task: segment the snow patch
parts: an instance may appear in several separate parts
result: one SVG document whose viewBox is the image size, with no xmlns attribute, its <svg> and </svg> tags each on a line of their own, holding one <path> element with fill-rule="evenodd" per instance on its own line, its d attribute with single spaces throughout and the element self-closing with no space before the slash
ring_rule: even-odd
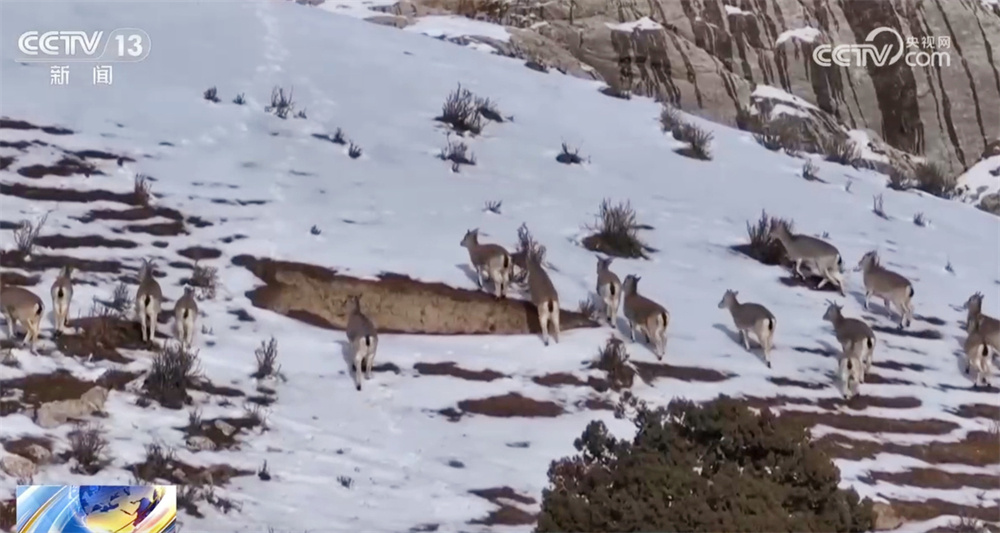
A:
<svg viewBox="0 0 1000 533">
<path fill-rule="evenodd" d="M 788 41 L 794 39 L 805 42 L 815 42 L 822 34 L 820 30 L 810 27 L 803 27 L 782 32 L 775 41 L 776 46 Z"/>
</svg>

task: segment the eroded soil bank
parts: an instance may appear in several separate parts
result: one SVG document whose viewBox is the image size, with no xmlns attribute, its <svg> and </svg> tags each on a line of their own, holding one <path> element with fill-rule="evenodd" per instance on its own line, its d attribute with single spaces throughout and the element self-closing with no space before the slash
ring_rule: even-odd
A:
<svg viewBox="0 0 1000 533">
<path fill-rule="evenodd" d="M 379 331 L 392 333 L 448 335 L 465 334 L 538 334 L 540 329 L 535 308 L 530 302 L 513 299 L 498 300 L 483 292 L 456 288 L 440 283 L 422 282 L 401 274 L 382 273 L 377 280 L 362 279 L 339 274 L 332 270 L 310 264 L 257 258 L 247 255 L 233 257 L 233 263 L 251 271 L 266 284 L 246 293 L 254 305 L 321 327 L 342 330 L 346 326 L 348 297 L 361 294 L 363 311 L 377 324 Z M 561 330 L 600 326 L 580 313 L 561 310 Z"/>
</svg>

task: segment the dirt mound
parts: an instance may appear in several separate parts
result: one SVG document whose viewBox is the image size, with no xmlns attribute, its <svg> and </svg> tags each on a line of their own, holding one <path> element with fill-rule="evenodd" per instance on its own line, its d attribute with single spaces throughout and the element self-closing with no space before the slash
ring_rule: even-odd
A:
<svg viewBox="0 0 1000 533">
<path fill-rule="evenodd" d="M 0 194 L 31 200 L 64 202 L 85 203 L 103 201 L 122 203 L 133 205 L 137 202 L 134 194 L 128 193 L 119 193 L 103 190 L 82 190 L 58 188 L 38 187 L 17 183 L 1 183 L 0 188 Z"/>
<path fill-rule="evenodd" d="M 362 306 L 381 332 L 392 333 L 458 335 L 469 334 L 513 334 L 540 333 L 536 310 L 529 302 L 511 299 L 499 300 L 484 292 L 455 288 L 439 283 L 422 282 L 400 274 L 382 274 L 378 280 L 366 280 L 338 274 L 325 268 L 307 264 L 256 258 L 242 254 L 231 261 L 251 271 L 266 284 L 246 294 L 254 305 L 324 328 L 342 330 L 346 324 L 347 298 L 352 295 L 363 295 Z M 561 326 L 564 331 L 577 328 L 600 326 L 581 313 L 561 310 Z"/>
<path fill-rule="evenodd" d="M 216 259 L 222 256 L 222 252 L 218 249 L 200 246 L 193 246 L 184 249 L 178 250 L 177 253 L 182 256 L 195 261 L 201 260 Z"/>
<path fill-rule="evenodd" d="M 104 175 L 104 173 L 84 161 L 63 157 L 53 165 L 36 164 L 17 169 L 17 173 L 22 176 L 34 179 L 40 179 L 47 176 L 66 177 L 77 175 L 82 175 L 88 177 L 92 175 Z"/>
<path fill-rule="evenodd" d="M 36 285 L 40 280 L 40 276 L 27 276 L 17 272 L 9 271 L 0 272 L 0 285 L 5 286 L 17 286 L 28 287 Z"/>
<path fill-rule="evenodd" d="M 96 381 L 87 381 L 79 379 L 66 370 L 61 369 L 48 374 L 32 374 L 25 377 L 0 381 L 0 389 L 5 397 L 0 408 L 0 416 L 21 412 L 30 407 L 37 407 L 44 403 L 57 401 L 78 399 L 95 386 L 100 386 L 108 389 L 122 390 L 126 384 L 137 378 L 138 373 L 110 370 L 106 372 Z M 20 391 L 19 395 L 14 391 Z"/>
</svg>

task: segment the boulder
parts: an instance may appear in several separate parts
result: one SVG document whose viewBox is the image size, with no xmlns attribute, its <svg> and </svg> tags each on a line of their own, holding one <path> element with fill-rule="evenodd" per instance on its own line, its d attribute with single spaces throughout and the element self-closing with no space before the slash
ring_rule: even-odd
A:
<svg viewBox="0 0 1000 533">
<path fill-rule="evenodd" d="M 874 527 L 875 531 L 884 531 L 893 530 L 899 528 L 905 521 L 889 504 L 882 502 L 877 502 L 873 504 L 872 510 L 875 516 Z"/>
</svg>

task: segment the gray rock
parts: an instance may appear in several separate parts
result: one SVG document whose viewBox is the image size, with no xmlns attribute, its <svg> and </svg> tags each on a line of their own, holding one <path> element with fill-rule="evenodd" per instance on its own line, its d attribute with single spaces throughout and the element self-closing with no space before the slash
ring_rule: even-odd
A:
<svg viewBox="0 0 1000 533">
<path fill-rule="evenodd" d="M 187 448 L 193 451 L 211 451 L 215 449 L 215 443 L 205 436 L 195 435 L 187 438 L 186 443 Z"/>
</svg>

